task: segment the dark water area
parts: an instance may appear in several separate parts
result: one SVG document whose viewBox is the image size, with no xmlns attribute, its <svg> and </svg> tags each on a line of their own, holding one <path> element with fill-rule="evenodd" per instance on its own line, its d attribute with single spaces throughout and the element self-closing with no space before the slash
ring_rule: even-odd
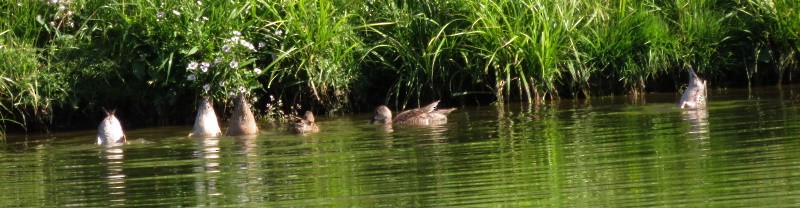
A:
<svg viewBox="0 0 800 208">
<path fill-rule="evenodd" d="M 786 86 L 779 88 L 710 90 L 708 110 L 676 110 L 677 93 L 649 94 L 637 99 L 626 97 L 600 97 L 589 100 L 563 100 L 532 107 L 521 104 L 509 104 L 502 108 L 491 106 L 461 108 L 452 114 L 447 124 L 430 127 L 396 127 L 388 129 L 368 124 L 370 114 L 332 118 L 318 117 L 321 133 L 304 136 L 290 135 L 279 129 L 264 129 L 260 135 L 252 137 L 186 138 L 191 126 L 134 129 L 127 132 L 129 143 L 123 146 L 106 148 L 94 145 L 96 131 L 68 132 L 28 138 L 12 137 L 0 145 L 0 207 L 35 206 L 222 206 L 245 207 L 288 206 L 337 207 L 483 207 L 491 206 L 524 207 L 556 206 L 573 207 L 711 206 L 728 207 L 800 206 L 800 94 L 800 87 Z"/>
</svg>

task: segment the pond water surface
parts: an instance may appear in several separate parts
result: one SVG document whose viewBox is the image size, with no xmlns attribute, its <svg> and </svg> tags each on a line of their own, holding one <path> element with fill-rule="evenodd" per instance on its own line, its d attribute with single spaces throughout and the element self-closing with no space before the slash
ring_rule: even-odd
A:
<svg viewBox="0 0 800 208">
<path fill-rule="evenodd" d="M 129 145 L 107 148 L 94 146 L 96 131 L 58 133 L 44 139 L 10 138 L 0 145 L 0 207 L 33 206 L 57 207 L 72 206 L 222 206 L 245 207 L 305 206 L 320 207 L 547 207 L 710 206 L 727 207 L 800 206 L 800 89 L 786 86 L 782 89 L 768 88 L 753 90 L 712 90 L 707 111 L 688 111 L 675 109 L 678 93 L 650 94 L 639 100 L 623 97 L 564 100 L 535 107 L 513 104 L 503 107 L 464 107 L 454 112 L 447 124 L 433 127 L 407 128 L 396 127 L 391 132 L 369 125 L 367 114 L 335 118 L 318 117 L 322 132 L 306 136 L 289 135 L 277 129 L 266 129 L 257 137 L 243 138 L 225 137 L 201 139 L 186 138 L 191 126 L 127 130 Z"/>
</svg>

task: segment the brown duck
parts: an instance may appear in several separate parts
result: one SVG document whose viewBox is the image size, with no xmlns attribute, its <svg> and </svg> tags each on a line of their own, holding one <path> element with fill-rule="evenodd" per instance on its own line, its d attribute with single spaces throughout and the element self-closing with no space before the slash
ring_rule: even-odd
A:
<svg viewBox="0 0 800 208">
<path fill-rule="evenodd" d="M 313 133 L 319 132 L 319 128 L 316 124 L 314 114 L 310 111 L 306 111 L 303 117 L 295 117 L 294 122 L 289 125 L 288 129 L 290 133 L 299 134 L 303 135 Z"/>
<path fill-rule="evenodd" d="M 202 96 L 199 104 L 195 121 L 192 132 L 189 135 L 189 137 L 215 137 L 221 135 L 221 132 L 215 112 L 209 98 L 206 96 Z"/>
<path fill-rule="evenodd" d="M 370 123 L 371 124 L 377 122 L 389 125 L 392 124 L 419 125 L 429 125 L 439 123 L 446 123 L 448 114 L 457 109 L 456 108 L 444 109 L 436 109 L 436 107 L 440 101 L 436 101 L 420 108 L 412 109 L 401 112 L 396 117 L 392 118 L 392 113 L 387 106 L 383 105 L 376 108 L 375 113 Z"/>
<path fill-rule="evenodd" d="M 258 127 L 256 124 L 255 119 L 253 114 L 250 110 L 250 105 L 243 94 L 239 94 L 236 99 L 236 106 L 229 121 L 229 126 L 227 130 L 226 135 L 232 136 L 253 135 L 258 134 Z"/>
</svg>

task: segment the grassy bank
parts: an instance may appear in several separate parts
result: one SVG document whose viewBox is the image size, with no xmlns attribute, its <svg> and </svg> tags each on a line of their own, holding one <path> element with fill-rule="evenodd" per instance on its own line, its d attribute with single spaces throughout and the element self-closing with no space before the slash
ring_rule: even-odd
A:
<svg viewBox="0 0 800 208">
<path fill-rule="evenodd" d="M 93 127 L 102 114 L 101 107 L 116 107 L 132 126 L 191 123 L 195 99 L 201 95 L 213 96 L 224 113 L 230 109 L 229 94 L 249 91 L 258 113 L 270 117 L 293 112 L 299 108 L 334 114 L 367 110 L 383 102 L 401 108 L 436 99 L 519 100 L 533 102 L 556 98 L 678 90 L 685 79 L 684 66 L 691 65 L 714 86 L 742 86 L 785 83 L 796 80 L 800 48 L 800 3 L 790 0 L 687 1 L 511 0 L 388 1 L 380 0 L 339 1 L 335 0 L 250 1 L 187 1 L 130 0 L 126 1 L 50 0 L 29 0 L 0 2 L 0 123 L 0 132 L 7 128 L 38 130 Z"/>
</svg>

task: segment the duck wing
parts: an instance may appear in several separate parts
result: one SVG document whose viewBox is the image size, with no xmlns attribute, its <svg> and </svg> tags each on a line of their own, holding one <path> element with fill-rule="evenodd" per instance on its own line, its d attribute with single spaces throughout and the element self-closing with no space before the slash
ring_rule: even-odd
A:
<svg viewBox="0 0 800 208">
<path fill-rule="evenodd" d="M 406 111 L 404 111 L 399 114 L 393 119 L 393 123 L 402 124 L 427 125 L 430 123 L 431 118 L 430 113 L 435 111 L 436 106 L 438 105 L 439 101 L 436 101 L 420 108 L 411 109 Z"/>
<path fill-rule="evenodd" d="M 455 110 L 457 109 L 455 108 L 450 108 L 448 109 L 437 109 L 432 112 L 428 113 L 430 118 L 435 121 L 446 121 L 447 119 L 447 115 L 448 115 Z"/>
</svg>

